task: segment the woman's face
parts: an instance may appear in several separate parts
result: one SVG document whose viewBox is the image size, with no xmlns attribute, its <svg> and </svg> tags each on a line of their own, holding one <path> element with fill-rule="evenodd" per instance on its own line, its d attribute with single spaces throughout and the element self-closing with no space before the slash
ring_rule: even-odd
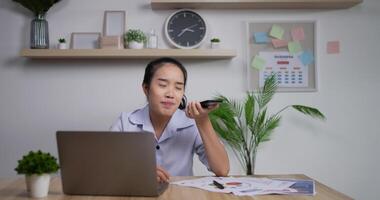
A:
<svg viewBox="0 0 380 200">
<path fill-rule="evenodd" d="M 181 70 L 175 64 L 167 63 L 160 67 L 155 73 L 152 78 L 150 86 L 143 85 L 144 92 L 147 96 L 150 108 L 155 114 L 171 117 L 180 105 L 182 98 L 184 94 L 184 76 Z"/>
</svg>

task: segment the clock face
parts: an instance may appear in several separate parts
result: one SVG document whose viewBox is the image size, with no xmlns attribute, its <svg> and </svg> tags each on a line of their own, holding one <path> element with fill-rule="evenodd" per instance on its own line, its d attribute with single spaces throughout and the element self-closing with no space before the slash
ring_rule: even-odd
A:
<svg viewBox="0 0 380 200">
<path fill-rule="evenodd" d="M 166 22 L 165 29 L 165 33 L 168 40 L 171 44 L 178 48 L 189 49 L 199 47 L 206 37 L 206 24 L 202 17 L 194 11 L 188 10 L 180 10 L 170 15 Z"/>
</svg>

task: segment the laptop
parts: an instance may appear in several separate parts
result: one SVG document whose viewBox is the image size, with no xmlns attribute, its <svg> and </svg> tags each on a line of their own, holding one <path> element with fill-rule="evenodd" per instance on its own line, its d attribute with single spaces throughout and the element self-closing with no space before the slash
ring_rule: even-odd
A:
<svg viewBox="0 0 380 200">
<path fill-rule="evenodd" d="M 117 196 L 145 196 L 149 197 L 158 196 L 168 187 L 168 183 L 157 183 L 156 173 L 155 139 L 152 133 L 144 132 L 111 132 L 77 131 L 57 131 L 56 135 L 57 139 L 58 153 L 61 170 L 62 185 L 64 193 L 70 195 L 94 195 Z"/>
</svg>

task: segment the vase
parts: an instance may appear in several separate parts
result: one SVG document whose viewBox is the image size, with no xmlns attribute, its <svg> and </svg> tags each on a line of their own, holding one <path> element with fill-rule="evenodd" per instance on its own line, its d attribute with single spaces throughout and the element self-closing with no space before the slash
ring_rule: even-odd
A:
<svg viewBox="0 0 380 200">
<path fill-rule="evenodd" d="M 58 43 L 58 49 L 67 49 L 66 43 Z"/>
<path fill-rule="evenodd" d="M 140 42 L 132 41 L 128 43 L 128 47 L 131 49 L 143 49 L 144 47 L 144 43 Z"/>
<path fill-rule="evenodd" d="M 219 49 L 220 47 L 220 43 L 218 42 L 211 42 L 211 48 L 214 49 Z"/>
<path fill-rule="evenodd" d="M 250 154 L 250 155 L 249 159 L 246 164 L 246 175 L 255 175 L 255 165 L 257 149 L 257 145 L 256 147 L 255 145 Z"/>
<path fill-rule="evenodd" d="M 43 174 L 41 175 L 33 174 L 31 175 L 26 175 L 27 191 L 29 192 L 29 196 L 33 198 L 42 198 L 47 196 L 49 189 L 50 178 L 50 174 Z"/>
<path fill-rule="evenodd" d="M 48 23 L 45 18 L 45 14 L 43 13 L 41 13 L 37 15 L 31 22 L 30 44 L 30 48 L 33 49 L 48 49 L 49 47 L 49 40 Z"/>
</svg>

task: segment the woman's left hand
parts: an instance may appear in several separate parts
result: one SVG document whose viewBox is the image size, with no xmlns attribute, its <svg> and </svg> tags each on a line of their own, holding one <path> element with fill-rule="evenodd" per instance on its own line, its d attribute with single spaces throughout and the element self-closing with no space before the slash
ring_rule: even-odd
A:
<svg viewBox="0 0 380 200">
<path fill-rule="evenodd" d="M 186 108 L 186 115 L 190 118 L 197 120 L 201 119 L 206 118 L 208 117 L 208 113 L 217 108 L 218 107 L 218 103 L 211 105 L 207 108 L 202 108 L 201 103 L 197 101 L 193 101 L 189 103 Z"/>
</svg>

